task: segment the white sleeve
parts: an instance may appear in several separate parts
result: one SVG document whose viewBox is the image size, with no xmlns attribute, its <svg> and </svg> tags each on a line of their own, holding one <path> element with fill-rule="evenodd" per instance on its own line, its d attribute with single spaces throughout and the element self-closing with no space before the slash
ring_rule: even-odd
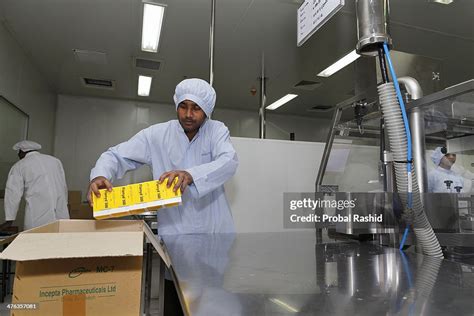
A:
<svg viewBox="0 0 474 316">
<path fill-rule="evenodd" d="M 58 166 L 60 174 L 60 192 L 58 192 L 61 196 L 58 201 L 58 205 L 56 207 L 56 215 L 57 219 L 68 219 L 70 218 L 69 214 L 69 210 L 67 205 L 68 201 L 68 191 L 65 176 L 65 174 L 62 163 L 58 160 Z"/>
<path fill-rule="evenodd" d="M 212 162 L 192 167 L 186 170 L 193 178 L 193 182 L 189 187 L 191 193 L 194 198 L 199 198 L 211 192 L 221 186 L 235 174 L 238 164 L 238 160 L 236 152 L 230 141 L 230 135 L 227 127 L 223 126 L 217 130 L 213 138 L 214 141 L 212 149 L 212 154 L 215 158 Z"/>
<path fill-rule="evenodd" d="M 12 221 L 16 219 L 17 214 L 21 199 L 23 195 L 24 189 L 24 181 L 18 166 L 16 164 L 11 168 L 6 185 L 4 202 L 5 218 L 6 221 Z"/>
</svg>

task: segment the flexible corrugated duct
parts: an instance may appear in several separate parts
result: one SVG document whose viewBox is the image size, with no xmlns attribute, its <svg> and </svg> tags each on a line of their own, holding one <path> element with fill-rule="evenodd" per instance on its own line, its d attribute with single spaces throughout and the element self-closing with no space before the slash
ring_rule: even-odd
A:
<svg viewBox="0 0 474 316">
<path fill-rule="evenodd" d="M 420 196 L 418 184 L 415 174 L 414 168 L 412 166 L 412 193 L 409 193 L 408 182 L 408 173 L 405 161 L 407 158 L 407 137 L 401 112 L 395 89 L 393 83 L 385 83 L 378 86 L 379 100 L 383 116 L 385 121 L 385 125 L 389 140 L 390 151 L 392 152 L 394 160 L 397 191 L 400 195 L 403 205 L 407 205 L 408 194 L 412 194 L 412 208 L 406 210 L 404 214 L 407 219 L 411 219 L 415 234 L 422 247 L 423 254 L 442 258 L 443 256 L 440 245 L 428 220 L 424 211 Z"/>
</svg>

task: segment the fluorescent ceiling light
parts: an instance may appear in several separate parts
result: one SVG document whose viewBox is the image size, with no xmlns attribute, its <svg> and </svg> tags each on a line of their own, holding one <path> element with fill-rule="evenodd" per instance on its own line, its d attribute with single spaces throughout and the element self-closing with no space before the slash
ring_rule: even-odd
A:
<svg viewBox="0 0 474 316">
<path fill-rule="evenodd" d="M 435 3 L 446 4 L 446 5 L 450 4 L 455 0 L 430 0 L 430 1 Z"/>
<path fill-rule="evenodd" d="M 269 300 L 274 303 L 282 307 L 288 311 L 292 313 L 298 313 L 299 311 L 299 310 L 292 306 L 288 304 L 283 301 L 276 298 L 270 298 Z"/>
<path fill-rule="evenodd" d="M 287 95 L 283 97 L 266 107 L 267 110 L 274 110 L 278 108 L 291 100 L 297 97 L 299 95 L 293 94 L 287 94 Z"/>
<path fill-rule="evenodd" d="M 144 3 L 142 35 L 142 41 L 141 50 L 149 52 L 157 52 L 159 42 L 163 19 L 164 11 L 164 6 L 147 3 Z"/>
<path fill-rule="evenodd" d="M 328 77 L 339 71 L 341 69 L 348 65 L 360 57 L 361 56 L 355 52 L 357 51 L 354 50 L 340 59 L 330 66 L 325 69 L 316 76 L 323 77 Z"/>
<path fill-rule="evenodd" d="M 151 87 L 152 77 L 148 76 L 139 75 L 138 84 L 138 95 L 141 96 L 149 96 Z"/>
</svg>

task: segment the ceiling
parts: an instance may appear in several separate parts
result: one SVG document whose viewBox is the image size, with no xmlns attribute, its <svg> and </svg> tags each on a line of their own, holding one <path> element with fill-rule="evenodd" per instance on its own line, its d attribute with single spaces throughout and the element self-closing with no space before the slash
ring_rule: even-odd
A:
<svg viewBox="0 0 474 316">
<path fill-rule="evenodd" d="M 209 75 L 209 44 L 210 0 L 159 0 L 167 5 L 159 50 L 157 54 L 140 52 L 142 8 L 142 0 L 1 0 L 0 5 L 0 16 L 5 26 L 29 56 L 54 91 L 61 94 L 107 97 L 165 103 L 171 103 L 175 85 L 185 77 L 199 77 L 207 79 Z M 356 23 L 353 0 L 346 0 L 346 6 L 328 22 L 301 47 L 296 47 L 296 11 L 303 0 L 217 0 L 215 54 L 215 85 L 218 95 L 218 107 L 257 111 L 259 104 L 258 92 L 254 97 L 249 91 L 253 88 L 259 90 L 262 56 L 264 51 L 268 104 L 288 93 L 296 93 L 300 96 L 275 112 L 279 113 L 317 117 L 330 117 L 330 111 L 313 112 L 307 110 L 316 105 L 334 105 L 353 96 L 355 75 L 353 67 L 349 66 L 328 78 L 319 78 L 315 75 L 356 46 Z M 470 50 L 466 56 L 474 56 L 474 29 L 472 16 L 474 0 L 457 0 L 449 6 L 431 3 L 427 0 L 391 0 L 391 26 L 394 43 L 397 49 L 448 61 L 444 66 L 448 73 L 471 66 L 464 75 L 474 77 L 471 64 L 465 66 L 465 60 L 457 57 L 456 49 L 441 44 L 454 42 Z M 150 98 L 137 97 L 137 74 L 146 72 L 134 68 L 134 56 L 162 61 L 159 71 L 147 73 L 154 76 Z M 106 64 L 80 63 L 74 56 L 73 49 L 102 52 L 106 54 Z M 80 78 L 85 77 L 115 80 L 115 89 L 97 89 L 85 87 Z M 294 85 L 302 80 L 319 81 L 320 85 L 312 91 L 295 89 Z M 433 50 L 433 38 L 439 38 L 441 47 Z"/>
</svg>

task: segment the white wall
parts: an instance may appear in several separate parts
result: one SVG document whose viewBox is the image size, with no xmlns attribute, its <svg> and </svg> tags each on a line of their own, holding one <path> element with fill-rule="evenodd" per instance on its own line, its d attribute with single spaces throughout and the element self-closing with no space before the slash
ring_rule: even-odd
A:
<svg viewBox="0 0 474 316">
<path fill-rule="evenodd" d="M 56 95 L 50 89 L 45 80 L 30 61 L 28 57 L 6 29 L 0 22 L 0 95 L 8 100 L 29 115 L 29 138 L 42 144 L 44 153 L 53 153 L 56 101 Z M 4 221 L 3 199 L 0 199 L 0 222 Z M 21 211 L 17 220 L 18 224 L 23 222 L 23 213 Z M 11 148 L 12 144 L 1 144 L 0 148 Z"/>
<path fill-rule="evenodd" d="M 235 225 L 238 232 L 260 232 L 283 231 L 283 192 L 314 192 L 315 182 L 324 148 L 324 143 L 275 140 L 267 140 L 233 137 L 232 142 L 237 152 L 239 160 L 239 167 L 234 177 L 226 183 L 225 188 L 227 197 L 230 203 Z"/>
<path fill-rule="evenodd" d="M 82 190 L 84 196 L 89 180 L 89 174 L 97 159 L 108 147 L 115 145 L 126 140 L 142 129 L 150 125 L 176 118 L 176 113 L 174 105 L 155 104 L 132 101 L 73 96 L 69 95 L 59 95 L 56 122 L 55 154 L 64 164 L 69 190 Z M 312 140 L 316 141 L 326 139 L 328 122 L 324 120 L 274 115 L 269 115 L 267 132 L 268 138 L 281 138 L 288 139 L 290 135 L 282 131 L 296 132 L 296 139 Z M 258 136 L 258 117 L 257 113 L 233 110 L 217 109 L 214 114 L 213 118 L 224 122 L 229 128 L 232 137 L 236 136 L 253 137 Z M 139 181 L 149 179 L 149 171 L 145 169 L 127 175 L 119 184 Z"/>
<path fill-rule="evenodd" d="M 56 123 L 55 156 L 61 160 L 65 170 L 67 183 L 70 190 L 82 190 L 84 199 L 89 180 L 89 174 L 100 154 L 110 147 L 127 140 L 142 129 L 156 122 L 166 121 L 173 117 L 175 110 L 172 106 L 151 106 L 129 101 L 59 95 Z M 150 179 L 149 171 L 143 168 L 137 171 L 129 173 L 122 180 L 116 181 L 118 185 L 133 182 Z"/>
<path fill-rule="evenodd" d="M 55 121 L 56 99 L 56 94 L 49 87 L 46 81 L 30 61 L 28 57 L 2 24 L 0 24 L 0 94 L 25 112 L 30 116 L 29 127 L 29 137 L 41 143 L 44 153 L 52 153 L 53 149 Z"/>
<path fill-rule="evenodd" d="M 326 119 L 308 118 L 296 116 L 281 115 L 270 113 L 266 114 L 266 139 L 276 139 L 289 140 L 289 136 L 291 132 L 295 132 L 295 140 L 300 141 L 325 142 L 329 130 L 330 120 Z M 232 136 L 259 138 L 259 119 L 257 110 L 254 112 L 223 109 L 216 109 L 213 115 L 213 118 L 224 122 L 228 127 Z"/>
</svg>

